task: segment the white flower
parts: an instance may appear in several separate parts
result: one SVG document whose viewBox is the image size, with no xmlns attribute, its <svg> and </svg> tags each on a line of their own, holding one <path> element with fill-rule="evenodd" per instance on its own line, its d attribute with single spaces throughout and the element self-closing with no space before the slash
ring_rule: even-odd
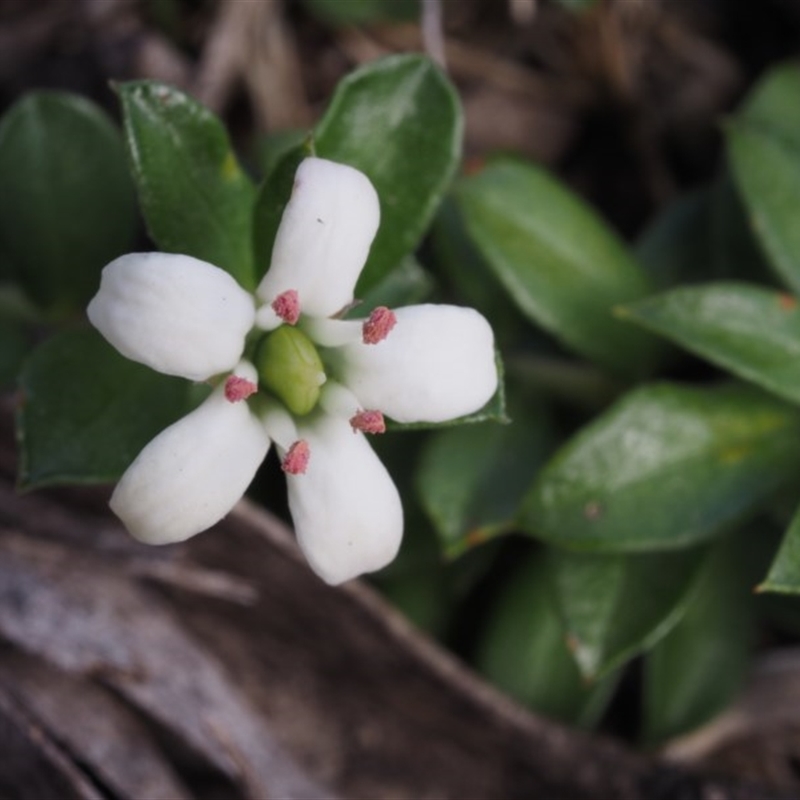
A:
<svg viewBox="0 0 800 800">
<path fill-rule="evenodd" d="M 367 320 L 340 320 L 334 316 L 353 302 L 354 289 L 379 223 L 379 199 L 366 176 L 350 167 L 311 157 L 301 164 L 275 241 L 271 265 L 253 298 L 225 271 L 189 256 L 160 253 L 130 254 L 112 261 L 103 271 L 100 289 L 87 308 L 90 321 L 121 354 L 163 373 L 217 385 L 204 404 L 154 438 L 127 469 L 112 495 L 111 507 L 134 536 L 153 545 L 181 541 L 216 524 L 244 494 L 273 441 L 287 475 L 290 507 L 300 546 L 314 571 L 332 585 L 384 566 L 395 557 L 402 536 L 403 516 L 397 489 L 363 434 L 384 431 L 383 413 L 400 422 L 442 422 L 477 410 L 491 398 L 497 386 L 492 328 L 475 310 L 445 305 L 419 305 L 395 310 L 377 308 Z"/>
</svg>

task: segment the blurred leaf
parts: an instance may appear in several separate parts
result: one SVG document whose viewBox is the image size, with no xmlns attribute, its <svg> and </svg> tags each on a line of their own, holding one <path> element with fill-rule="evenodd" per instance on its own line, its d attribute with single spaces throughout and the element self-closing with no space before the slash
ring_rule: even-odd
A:
<svg viewBox="0 0 800 800">
<path fill-rule="evenodd" d="M 508 303 L 506 291 L 468 236 L 462 217 L 452 197 L 448 197 L 442 204 L 431 231 L 431 241 L 436 262 L 463 302 L 479 311 L 490 320 L 497 339 L 500 343 L 514 341 L 523 327 L 529 327 L 520 313 Z"/>
<path fill-rule="evenodd" d="M 622 393 L 625 387 L 605 372 L 584 361 L 577 361 L 525 353 L 512 354 L 505 364 L 508 375 L 522 384 L 545 392 L 568 405 L 583 411 L 595 412 L 607 406 Z"/>
<path fill-rule="evenodd" d="M 747 554 L 735 546 L 738 537 L 724 539 L 714 547 L 699 577 L 698 584 L 680 621 L 655 647 L 646 657 L 644 675 L 644 735 L 648 742 L 660 742 L 697 727 L 728 706 L 742 685 L 749 663 L 749 655 L 753 637 L 753 599 L 750 588 Z"/>
<path fill-rule="evenodd" d="M 48 315 L 31 302 L 19 284 L 11 282 L 0 282 L 0 318 L 8 321 L 44 324 L 48 323 Z"/>
<path fill-rule="evenodd" d="M 786 144 L 783 139 L 769 131 L 764 131 L 744 122 L 731 122 L 726 129 L 728 152 L 739 188 L 750 213 L 752 226 L 773 267 L 783 280 L 796 292 L 800 292 L 800 229 L 796 224 L 796 210 L 800 204 L 800 147 Z"/>
<path fill-rule="evenodd" d="M 786 209 L 780 209 L 786 199 L 793 200 L 798 194 L 792 176 L 800 170 L 800 68 L 791 62 L 773 69 L 758 82 L 737 114 L 728 139 L 728 148 L 735 178 L 752 218 L 751 226 L 778 274 L 796 291 L 800 285 L 798 239 L 790 220 L 786 219 Z M 731 249 L 732 256 L 741 258 L 743 250 L 750 256 L 753 249 L 751 245 Z M 746 227 L 733 220 L 732 230 L 739 230 L 744 238 L 752 238 Z"/>
<path fill-rule="evenodd" d="M 260 281 L 270 265 L 273 245 L 282 217 L 285 206 L 291 194 L 297 169 L 302 161 L 311 154 L 309 148 L 305 143 L 292 148 L 283 154 L 277 161 L 259 188 L 253 213 L 254 219 L 253 236 L 256 282 Z"/>
<path fill-rule="evenodd" d="M 773 592 L 787 594 L 800 594 L 800 510 L 795 515 L 786 533 L 766 578 L 758 588 L 758 592 Z"/>
<path fill-rule="evenodd" d="M 665 208 L 643 233 L 636 245 L 636 254 L 658 289 L 668 288 L 677 284 L 711 277 L 711 262 L 709 240 L 711 193 L 709 189 L 702 189 L 680 197 Z"/>
<path fill-rule="evenodd" d="M 0 318 L 0 390 L 10 388 L 15 382 L 25 356 L 31 347 L 30 338 L 26 333 L 25 328 L 17 322 Z"/>
<path fill-rule="evenodd" d="M 783 140 L 787 144 L 800 149 L 800 69 L 796 63 L 790 62 L 773 68 L 760 80 L 752 90 L 738 113 L 737 117 L 756 127 L 769 132 Z"/>
<path fill-rule="evenodd" d="M 655 344 L 653 338 L 612 317 L 611 309 L 617 304 L 636 299 L 650 292 L 650 283 L 616 235 L 584 203 L 543 170 L 520 162 L 504 159 L 493 162 L 477 174 L 460 181 L 456 194 L 467 228 L 485 259 L 523 313 L 581 354 L 624 375 L 643 374 L 653 364 Z"/>
<path fill-rule="evenodd" d="M 280 130 L 260 138 L 256 146 L 256 155 L 261 174 L 267 178 L 271 175 L 285 156 L 291 152 L 303 147 L 308 137 L 307 131 L 299 129 L 291 129 L 287 130 Z"/>
<path fill-rule="evenodd" d="M 716 388 L 691 388 L 659 383 L 641 388 L 628 394 L 568 442 L 542 470 L 522 506 L 521 525 L 526 532 L 560 546 L 602 552 L 638 552 L 684 547 L 711 537 L 742 514 L 750 511 L 792 476 L 800 464 L 800 411 L 745 385 L 728 385 Z"/>
<path fill-rule="evenodd" d="M 226 270 L 247 290 L 255 287 L 252 247 L 252 219 L 255 191 L 251 181 L 242 171 L 233 152 L 224 126 L 216 116 L 183 92 L 164 84 L 150 81 L 132 81 L 117 86 L 122 105 L 126 140 L 141 206 L 151 238 L 162 251 L 191 255 Z"/>
<path fill-rule="evenodd" d="M 687 551 L 638 555 L 589 555 L 557 551 L 553 553 L 553 577 L 569 646 L 583 675 L 588 678 L 595 678 L 616 668 L 635 655 L 649 649 L 677 623 L 691 597 L 691 590 L 705 552 L 695 548 Z"/>
<path fill-rule="evenodd" d="M 356 297 L 363 296 L 415 249 L 432 218 L 452 178 L 460 158 L 463 123 L 458 96 L 447 78 L 425 57 L 407 54 L 387 57 L 356 70 L 341 81 L 326 113 L 315 129 L 312 148 L 317 156 L 353 166 L 366 174 L 375 186 L 381 203 L 381 224 L 357 287 Z M 298 149 L 286 154 L 261 188 L 256 213 L 256 258 L 259 278 L 267 270 L 277 227 L 290 194 L 295 170 L 305 153 Z"/>
<path fill-rule="evenodd" d="M 541 404 L 525 405 L 516 403 L 511 424 L 501 425 L 487 423 L 446 429 L 437 432 L 426 442 L 417 474 L 417 493 L 438 534 L 445 555 L 451 558 L 513 527 L 519 503 L 539 467 L 552 447 L 552 436 L 547 412 Z"/>
<path fill-rule="evenodd" d="M 411 622 L 434 637 L 442 636 L 449 618 L 452 606 L 448 584 L 441 569 L 432 568 L 409 574 L 400 574 L 376 579 L 380 590 Z"/>
<path fill-rule="evenodd" d="M 408 256 L 402 260 L 399 266 L 388 274 L 383 280 L 366 293 L 359 304 L 353 308 L 348 318 L 366 318 L 375 308 L 382 305 L 393 308 L 420 303 L 428 299 L 434 288 L 434 281 L 430 274 L 426 272 L 413 256 Z"/>
<path fill-rule="evenodd" d="M 0 195 L 0 247 L 26 292 L 38 305 L 61 312 L 81 309 L 97 289 L 102 266 L 129 248 L 136 228 L 135 199 L 120 134 L 103 112 L 93 104 L 75 95 L 43 91 L 28 94 L 4 115 L 0 124 L 0 174 L 3 180 Z"/>
<path fill-rule="evenodd" d="M 419 0 L 304 0 L 305 5 L 317 16 L 322 20 L 334 25 L 359 24 L 384 20 L 407 20 L 414 19 L 419 13 Z"/>
<path fill-rule="evenodd" d="M 743 378 L 794 402 L 800 402 L 800 310 L 797 299 L 787 294 L 742 283 L 712 283 L 704 286 L 679 288 L 619 309 L 620 316 L 630 319 Z"/>
<path fill-rule="evenodd" d="M 94 483 L 115 481 L 149 441 L 164 428 L 188 412 L 193 387 L 185 380 L 161 375 L 120 355 L 94 330 L 79 330 L 56 335 L 39 347 L 25 363 L 20 382 L 22 397 L 17 423 L 20 446 L 19 484 L 24 490 L 57 483 Z"/>
<path fill-rule="evenodd" d="M 597 722 L 615 686 L 613 677 L 591 685 L 586 684 L 568 650 L 548 577 L 550 563 L 545 554 L 540 553 L 525 559 L 505 582 L 494 605 L 488 612 L 476 655 L 476 667 L 496 685 L 538 713 L 584 727 L 591 727 Z"/>
<path fill-rule="evenodd" d="M 749 224 L 748 213 L 727 169 L 715 182 L 711 188 L 709 216 L 710 262 L 714 279 L 738 279 L 774 286 L 776 282 L 774 273 L 761 250 L 755 235 Z M 697 282 L 702 280 L 699 269 Z"/>
<path fill-rule="evenodd" d="M 747 215 L 729 174 L 725 171 L 708 187 L 679 197 L 664 210 L 645 231 L 637 243 L 636 253 L 658 289 L 668 289 L 680 284 L 703 282 L 720 279 L 739 279 L 773 283 L 772 276 L 748 224 Z"/>
</svg>

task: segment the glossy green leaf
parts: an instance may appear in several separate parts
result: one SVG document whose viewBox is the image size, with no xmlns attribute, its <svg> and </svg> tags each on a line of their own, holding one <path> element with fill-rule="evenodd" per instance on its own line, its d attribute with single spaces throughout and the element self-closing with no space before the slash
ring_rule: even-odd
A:
<svg viewBox="0 0 800 800">
<path fill-rule="evenodd" d="M 189 410 L 192 399 L 197 399 L 188 381 L 162 375 L 122 357 L 95 330 L 81 330 L 55 335 L 38 348 L 25 363 L 20 381 L 21 403 L 17 418 L 20 447 L 19 485 L 26 489 L 59 483 L 91 483 L 115 481 L 140 451 L 154 436 Z"/>
<path fill-rule="evenodd" d="M 620 666 L 631 657 L 650 648 L 676 624 L 682 615 L 691 596 L 694 580 L 703 561 L 704 552 L 696 548 L 680 552 L 637 555 L 590 555 L 560 551 L 553 554 L 553 578 L 569 646 L 583 675 L 588 678 L 594 678 Z"/>
<path fill-rule="evenodd" d="M 135 197 L 127 168 L 123 144 L 118 130 L 101 110 L 81 97 L 55 92 L 37 92 L 26 95 L 3 116 L 0 128 L 0 249 L 31 299 L 43 307 L 60 312 L 80 310 L 97 290 L 101 269 L 106 263 L 130 248 L 136 225 Z"/>
<path fill-rule="evenodd" d="M 728 282 L 696 287 L 679 288 L 620 309 L 620 315 L 632 320 L 741 377 L 794 402 L 800 402 L 800 310 L 797 299 L 789 295 L 747 284 Z"/>
<path fill-rule="evenodd" d="M 761 592 L 773 592 L 785 594 L 800 594 L 800 511 L 797 512 L 785 534 L 777 554 L 764 581 L 757 589 Z"/>
<path fill-rule="evenodd" d="M 637 552 L 684 547 L 716 535 L 729 523 L 753 509 L 794 474 L 800 465 L 800 411 L 745 384 L 710 388 L 690 388 L 668 384 L 648 385 L 628 394 L 569 441 L 542 470 L 523 504 L 520 523 L 528 533 L 567 548 L 608 552 Z"/>
<path fill-rule="evenodd" d="M 591 727 L 599 718 L 616 683 L 611 677 L 590 685 L 582 678 L 569 652 L 548 577 L 551 562 L 544 554 L 526 557 L 506 580 L 494 605 L 489 610 L 478 646 L 475 659 L 477 668 L 495 684 L 524 704 L 541 714 L 585 727 Z"/>
<path fill-rule="evenodd" d="M 122 105 L 126 141 L 141 206 L 151 238 L 161 250 L 194 256 L 226 270 L 244 287 L 250 289 L 256 285 L 252 249 L 252 231 L 255 190 L 250 180 L 242 171 L 233 152 L 224 126 L 216 116 L 183 92 L 164 84 L 148 81 L 133 81 L 117 86 Z"/>
<path fill-rule="evenodd" d="M 697 727 L 728 706 L 742 685 L 748 667 L 753 635 L 753 599 L 746 553 L 726 539 L 715 546 L 699 577 L 698 584 L 680 621 L 655 647 L 646 657 L 644 675 L 644 735 L 649 742 L 659 742 Z"/>
<path fill-rule="evenodd" d="M 417 474 L 417 493 L 438 534 L 443 551 L 448 558 L 456 557 L 468 549 L 512 528 L 514 524 L 518 506 L 533 478 L 552 446 L 548 414 L 542 405 L 517 403 L 512 414 L 512 422 L 507 425 L 488 423 L 444 429 L 434 434 L 425 445 Z"/>
<path fill-rule="evenodd" d="M 411 54 L 392 56 L 373 62 L 350 74 L 340 83 L 327 111 L 314 131 L 314 149 L 317 156 L 356 167 L 368 176 L 376 188 L 381 203 L 381 224 L 357 287 L 357 296 L 362 297 L 415 249 L 428 226 L 452 178 L 460 158 L 463 121 L 457 94 L 445 75 L 426 57 Z M 291 181 L 280 178 L 296 169 L 297 154 L 289 154 L 276 169 L 278 176 L 262 186 L 256 217 L 256 257 L 261 275 L 267 270 L 274 241 L 276 209 L 282 209 L 289 196 Z"/>
<path fill-rule="evenodd" d="M 479 173 L 460 181 L 456 195 L 470 235 L 520 311 L 577 352 L 617 372 L 628 375 L 644 373 L 653 363 L 655 346 L 652 337 L 613 317 L 613 306 L 640 298 L 651 291 L 650 283 L 618 237 L 583 202 L 542 169 L 504 158 L 488 165 Z"/>
<path fill-rule="evenodd" d="M 750 215 L 753 228 L 774 269 L 794 292 L 800 292 L 800 229 L 796 224 L 796 210 L 800 204 L 800 145 L 789 144 L 782 136 L 743 121 L 729 123 L 726 129 L 728 152 L 736 180 Z"/>
</svg>

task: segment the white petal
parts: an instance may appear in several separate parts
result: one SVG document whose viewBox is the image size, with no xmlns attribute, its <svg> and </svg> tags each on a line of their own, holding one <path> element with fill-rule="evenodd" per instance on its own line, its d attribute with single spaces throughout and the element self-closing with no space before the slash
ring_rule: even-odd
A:
<svg viewBox="0 0 800 800">
<path fill-rule="evenodd" d="M 493 331 L 484 317 L 472 309 L 445 305 L 417 305 L 395 310 L 396 325 L 384 340 L 376 344 L 349 344 L 334 352 L 341 359 L 339 379 L 356 395 L 364 408 L 378 410 L 400 422 L 442 422 L 479 410 L 496 392 L 498 380 L 495 360 Z"/>
<path fill-rule="evenodd" d="M 112 496 L 110 506 L 133 536 L 149 544 L 166 544 L 184 540 L 212 526 L 226 515 L 245 492 L 269 449 L 269 438 L 257 418 L 251 414 L 246 402 L 229 403 L 219 388 L 200 407 L 165 430 L 148 444 L 123 475 Z"/>
<path fill-rule="evenodd" d="M 354 433 L 346 421 L 321 414 L 316 420 L 299 426 L 299 434 L 309 443 L 310 459 L 305 475 L 287 476 L 289 504 L 299 544 L 314 571 L 329 584 L 336 585 L 364 573 L 381 569 L 395 557 L 401 542 L 403 526 L 403 512 L 397 489 L 385 468 L 361 433 Z"/>
<path fill-rule="evenodd" d="M 226 272 L 212 265 L 189 256 L 163 253 L 134 253 L 117 258 L 104 268 L 99 291 L 89 304 L 87 311 L 90 321 L 117 350 L 129 359 L 145 364 L 160 372 L 196 380 L 203 380 L 233 368 L 243 353 L 246 333 L 253 327 L 255 311 L 253 298 Z"/>
<path fill-rule="evenodd" d="M 302 313 L 312 316 L 330 317 L 352 301 L 356 282 L 366 261 L 370 246 L 378 228 L 380 217 L 379 199 L 367 176 L 352 167 L 317 158 L 310 158 L 303 161 L 297 170 L 293 192 L 284 212 L 274 245 L 270 267 L 258 289 L 258 296 L 270 304 L 278 294 L 291 289 L 297 290 Z"/>
</svg>

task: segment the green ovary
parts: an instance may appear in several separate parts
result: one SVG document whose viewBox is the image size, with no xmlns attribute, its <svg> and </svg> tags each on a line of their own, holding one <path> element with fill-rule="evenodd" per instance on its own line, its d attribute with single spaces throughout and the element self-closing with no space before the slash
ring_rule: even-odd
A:
<svg viewBox="0 0 800 800">
<path fill-rule="evenodd" d="M 326 379 L 323 364 L 313 342 L 299 329 L 284 325 L 263 338 L 257 349 L 255 357 L 255 364 L 261 383 L 282 401 L 290 412 L 299 416 L 307 414 L 315 407 L 318 401 L 321 387 Z"/>
</svg>

